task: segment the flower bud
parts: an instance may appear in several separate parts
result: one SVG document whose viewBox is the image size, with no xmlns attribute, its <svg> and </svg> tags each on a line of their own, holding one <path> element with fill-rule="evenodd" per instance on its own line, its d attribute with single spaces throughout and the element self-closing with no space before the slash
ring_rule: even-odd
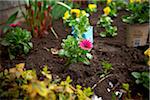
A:
<svg viewBox="0 0 150 100">
<path fill-rule="evenodd" d="M 38 3 L 38 7 L 41 7 L 42 4 L 39 0 Z"/>
<path fill-rule="evenodd" d="M 48 6 L 48 12 L 51 11 L 52 7 L 51 9 L 51 6 Z"/>
</svg>

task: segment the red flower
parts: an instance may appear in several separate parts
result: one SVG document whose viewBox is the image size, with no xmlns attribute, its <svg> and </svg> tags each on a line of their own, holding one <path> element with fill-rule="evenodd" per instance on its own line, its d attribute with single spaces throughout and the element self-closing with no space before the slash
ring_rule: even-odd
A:
<svg viewBox="0 0 150 100">
<path fill-rule="evenodd" d="M 32 17 L 34 15 L 34 11 L 32 9 L 31 11 Z"/>
<path fill-rule="evenodd" d="M 51 6 L 48 6 L 48 12 L 51 11 Z"/>
<path fill-rule="evenodd" d="M 79 43 L 79 47 L 84 50 L 88 50 L 92 49 L 93 45 L 89 40 L 83 39 L 85 40 L 83 40 Z"/>
<path fill-rule="evenodd" d="M 42 4 L 39 0 L 38 3 L 38 7 L 41 7 Z"/>
<path fill-rule="evenodd" d="M 9 24 L 10 27 L 16 27 L 22 25 L 20 24 L 22 23 L 19 22 L 15 23 Z"/>
</svg>

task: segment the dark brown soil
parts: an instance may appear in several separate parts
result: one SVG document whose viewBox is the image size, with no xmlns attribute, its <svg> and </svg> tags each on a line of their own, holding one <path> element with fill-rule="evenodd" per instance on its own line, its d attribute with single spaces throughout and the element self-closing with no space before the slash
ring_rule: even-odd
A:
<svg viewBox="0 0 150 100">
<path fill-rule="evenodd" d="M 19 56 L 14 60 L 10 61 L 6 54 L 2 53 L 1 59 L 3 67 L 8 68 L 14 66 L 19 63 L 23 62 L 26 63 L 26 68 L 29 69 L 35 68 L 38 73 L 40 69 L 41 70 L 44 65 L 48 65 L 51 72 L 54 77 L 57 76 L 65 80 L 66 76 L 70 75 L 73 80 L 73 85 L 78 84 L 82 85 L 83 86 L 89 86 L 91 87 L 100 80 L 99 76 L 97 74 L 103 71 L 102 67 L 100 62 L 103 60 L 107 60 L 109 62 L 113 65 L 113 69 L 111 71 L 112 76 L 106 79 L 97 85 L 94 90 L 95 94 L 102 97 L 103 99 L 104 100 L 111 100 L 111 92 L 106 91 L 108 90 L 106 89 L 111 87 L 107 84 L 110 80 L 114 85 L 118 83 L 116 87 L 116 89 L 120 88 L 122 82 L 123 83 L 130 83 L 131 87 L 133 86 L 133 91 L 136 95 L 136 90 L 133 83 L 134 81 L 131 75 L 131 72 L 136 71 L 143 71 L 148 70 L 148 68 L 145 63 L 144 58 L 145 58 L 143 53 L 145 49 L 131 48 L 130 48 L 125 45 L 126 35 L 126 24 L 122 23 L 121 18 L 120 20 L 121 15 L 125 13 L 126 12 L 120 12 L 117 18 L 114 18 L 114 25 L 117 25 L 118 29 L 118 34 L 116 37 L 112 38 L 100 38 L 99 33 L 102 29 L 95 26 L 94 27 L 94 47 L 92 50 L 93 57 L 94 57 L 91 62 L 91 65 L 85 65 L 81 63 L 73 64 L 70 67 L 64 74 L 62 71 L 63 67 L 64 69 L 65 60 L 57 55 L 54 55 L 43 48 L 53 48 L 60 49 L 61 45 L 62 39 L 69 35 L 71 31 L 68 27 L 64 25 L 62 20 L 55 21 L 53 25 L 54 28 L 60 39 L 56 39 L 50 31 L 49 34 L 43 38 L 39 39 L 40 38 L 33 38 L 32 41 L 34 45 L 34 47 L 30 52 L 29 54 L 25 56 L 23 55 Z M 101 13 L 94 13 L 90 18 L 92 21 L 92 26 L 93 24 L 94 26 L 97 21 L 100 14 Z M 144 90 L 141 89 L 140 93 L 144 93 Z M 98 12 L 102 12 L 101 8 L 100 7 Z M 139 99 L 134 99 L 137 100 Z"/>
</svg>

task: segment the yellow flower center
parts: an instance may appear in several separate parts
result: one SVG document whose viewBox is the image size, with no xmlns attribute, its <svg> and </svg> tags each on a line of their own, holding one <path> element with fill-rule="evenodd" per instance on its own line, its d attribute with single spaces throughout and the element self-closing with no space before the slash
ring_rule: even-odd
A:
<svg viewBox="0 0 150 100">
<path fill-rule="evenodd" d="M 75 13 L 77 18 L 78 17 L 80 16 L 80 10 L 78 9 L 71 9 L 71 14 Z"/>
<path fill-rule="evenodd" d="M 103 10 L 105 15 L 109 15 L 110 11 L 111 11 L 110 7 L 105 7 Z"/>
</svg>

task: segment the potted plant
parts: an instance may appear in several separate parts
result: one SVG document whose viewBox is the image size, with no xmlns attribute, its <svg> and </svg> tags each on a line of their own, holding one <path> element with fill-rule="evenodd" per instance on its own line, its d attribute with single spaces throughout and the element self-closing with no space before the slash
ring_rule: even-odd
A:
<svg viewBox="0 0 150 100">
<path fill-rule="evenodd" d="M 129 15 L 124 15 L 122 18 L 123 22 L 124 22 L 128 23 L 128 27 L 127 30 L 128 31 L 127 36 L 127 46 L 132 47 L 142 46 L 146 45 L 148 34 L 148 28 L 149 14 L 149 10 L 150 6 L 149 5 L 148 0 L 130 0 L 129 4 L 127 6 L 127 10 L 129 13 Z"/>
</svg>

